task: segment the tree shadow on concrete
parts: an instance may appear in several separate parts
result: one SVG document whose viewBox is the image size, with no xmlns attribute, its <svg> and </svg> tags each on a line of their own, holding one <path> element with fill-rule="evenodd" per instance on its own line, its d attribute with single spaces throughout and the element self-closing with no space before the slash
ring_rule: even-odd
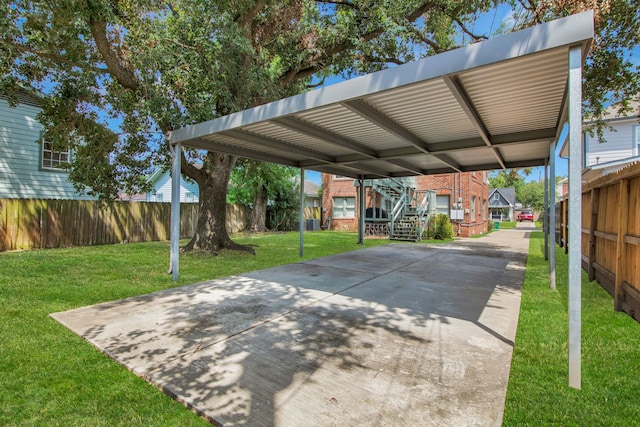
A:
<svg viewBox="0 0 640 427">
<path fill-rule="evenodd" d="M 387 424 L 416 425 L 433 416 L 457 416 L 461 406 L 481 407 L 483 398 L 495 400 L 495 392 L 484 376 L 504 376 L 504 369 L 492 372 L 513 342 L 500 330 L 500 312 L 507 309 L 499 297 L 515 293 L 518 287 L 507 267 L 513 259 L 475 245 L 432 250 L 417 245 L 413 250 L 424 253 L 398 269 L 386 269 L 382 275 L 335 269 L 310 262 L 291 266 L 291 274 L 280 270 L 257 272 L 168 290 L 55 315 L 57 319 L 93 343 L 105 353 L 211 421 L 221 425 L 368 425 Z M 471 392 L 463 382 L 471 380 L 477 380 Z M 470 323 L 479 327 L 470 334 L 464 325 Z"/>
</svg>

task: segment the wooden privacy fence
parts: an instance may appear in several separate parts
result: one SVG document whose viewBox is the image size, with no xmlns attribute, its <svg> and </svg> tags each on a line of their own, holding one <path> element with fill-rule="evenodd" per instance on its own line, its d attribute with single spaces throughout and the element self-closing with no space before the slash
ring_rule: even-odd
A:
<svg viewBox="0 0 640 427">
<path fill-rule="evenodd" d="M 613 174 L 606 175 L 583 186 L 582 203 L 582 266 L 588 273 L 590 280 L 596 280 L 614 297 L 614 308 L 625 312 L 640 321 L 640 162 L 637 162 Z M 558 243 L 566 249 L 567 243 L 568 204 L 566 199 L 557 204 L 556 223 L 556 235 Z"/>
<path fill-rule="evenodd" d="M 171 207 L 169 203 L 138 202 L 121 202 L 101 203 L 93 201 L 22 199 L 0 199 L 0 251 L 20 249 L 50 248 L 133 242 L 168 240 L 170 236 L 170 217 Z M 198 203 L 181 204 L 180 238 L 190 238 L 194 235 L 198 214 Z M 227 230 L 232 233 L 246 229 L 247 223 L 247 209 L 238 205 L 227 205 Z"/>
</svg>

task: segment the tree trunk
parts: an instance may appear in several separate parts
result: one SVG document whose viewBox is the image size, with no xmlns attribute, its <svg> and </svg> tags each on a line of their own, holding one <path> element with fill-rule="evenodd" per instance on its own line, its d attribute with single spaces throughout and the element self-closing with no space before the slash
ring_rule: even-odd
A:
<svg viewBox="0 0 640 427">
<path fill-rule="evenodd" d="M 226 202 L 227 188 L 231 172 L 235 164 L 236 158 L 232 156 L 209 152 L 201 169 L 191 177 L 197 181 L 200 190 L 199 207 L 199 215 L 194 236 L 188 244 L 183 247 L 183 251 L 201 250 L 216 254 L 222 249 L 243 250 L 255 254 L 254 249 L 250 246 L 239 245 L 231 240 L 226 229 Z"/>
<path fill-rule="evenodd" d="M 255 191 L 253 201 L 253 208 L 249 217 L 249 225 L 248 229 L 253 232 L 263 232 L 267 231 L 266 224 L 266 212 L 268 196 L 267 194 L 267 190 L 264 186 Z"/>
</svg>

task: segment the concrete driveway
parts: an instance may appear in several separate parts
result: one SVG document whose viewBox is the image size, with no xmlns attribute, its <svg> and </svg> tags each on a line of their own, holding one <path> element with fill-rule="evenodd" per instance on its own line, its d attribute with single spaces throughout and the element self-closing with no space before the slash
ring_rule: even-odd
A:
<svg viewBox="0 0 640 427">
<path fill-rule="evenodd" d="M 54 318 L 141 377 L 149 381 L 211 421 L 226 426 L 332 426 L 501 425 L 502 416 L 520 303 L 520 294 L 528 245 L 527 230 L 502 230 L 480 239 L 466 239 L 445 245 L 393 244 L 293 264 L 54 314 Z"/>
</svg>

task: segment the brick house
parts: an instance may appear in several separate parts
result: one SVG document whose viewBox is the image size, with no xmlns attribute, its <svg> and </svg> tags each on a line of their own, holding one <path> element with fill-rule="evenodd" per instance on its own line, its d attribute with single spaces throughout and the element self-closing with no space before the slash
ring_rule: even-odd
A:
<svg viewBox="0 0 640 427">
<path fill-rule="evenodd" d="M 484 171 L 474 172 L 453 173 L 434 175 L 426 175 L 409 178 L 419 193 L 432 189 L 436 194 L 436 211 L 447 214 L 452 220 L 454 231 L 458 236 L 466 237 L 483 233 L 487 231 L 488 221 L 488 173 Z M 345 230 L 356 231 L 358 220 L 358 191 L 353 178 L 343 177 L 330 174 L 322 174 L 322 219 L 323 227 L 335 230 Z M 390 206 L 384 206 L 384 197 L 380 197 L 365 182 L 366 190 L 365 206 L 367 210 L 366 218 L 369 222 L 374 215 L 378 221 L 384 221 Z"/>
</svg>

